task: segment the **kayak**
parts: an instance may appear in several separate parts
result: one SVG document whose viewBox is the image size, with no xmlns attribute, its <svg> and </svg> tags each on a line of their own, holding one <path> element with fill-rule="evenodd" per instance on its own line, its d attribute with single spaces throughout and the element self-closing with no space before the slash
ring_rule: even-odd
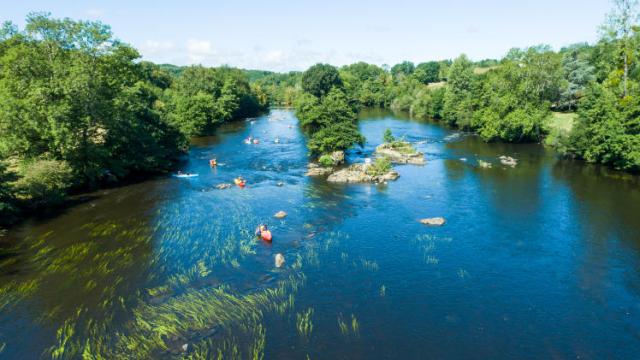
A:
<svg viewBox="0 0 640 360">
<path fill-rule="evenodd" d="M 266 230 L 261 232 L 261 238 L 266 241 L 272 241 L 272 235 L 270 231 L 268 230 Z"/>
<path fill-rule="evenodd" d="M 175 174 L 172 176 L 179 178 L 188 178 L 197 177 L 200 175 L 196 174 Z"/>
</svg>

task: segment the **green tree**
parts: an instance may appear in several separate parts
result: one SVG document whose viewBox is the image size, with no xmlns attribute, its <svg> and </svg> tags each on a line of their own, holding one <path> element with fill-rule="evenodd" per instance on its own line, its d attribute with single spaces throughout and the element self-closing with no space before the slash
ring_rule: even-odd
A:
<svg viewBox="0 0 640 360">
<path fill-rule="evenodd" d="M 567 151 L 590 162 L 596 162 L 610 165 L 616 168 L 636 172 L 640 171 L 640 130 L 638 112 L 638 103 L 621 103 L 615 92 L 599 84 L 594 84 L 589 87 L 585 96 L 581 102 L 578 121 L 568 140 Z"/>
<path fill-rule="evenodd" d="M 617 40 L 618 48 L 618 52 L 622 61 L 622 88 L 623 86 L 622 96 L 625 97 L 628 95 L 628 88 L 629 70 L 634 61 L 636 50 L 636 44 L 632 41 L 633 27 L 638 20 L 639 15 L 638 0 L 613 0 L 614 7 L 607 17 L 607 21 L 603 27 L 604 35 L 609 37 L 612 40 Z"/>
<path fill-rule="evenodd" d="M 413 62 L 408 61 L 404 61 L 400 63 L 395 65 L 391 68 L 391 73 L 394 79 L 398 79 L 403 77 L 412 75 L 413 74 L 415 70 L 415 66 Z"/>
<path fill-rule="evenodd" d="M 389 128 L 387 128 L 384 133 L 383 137 L 383 141 L 386 143 L 391 143 L 395 141 L 395 138 Z"/>
<path fill-rule="evenodd" d="M 302 74 L 301 84 L 303 90 L 317 97 L 322 97 L 329 93 L 334 87 L 342 87 L 342 81 L 336 68 L 328 64 L 315 64 Z"/>
<path fill-rule="evenodd" d="M 307 147 L 312 155 L 317 156 L 339 150 L 346 150 L 357 144 L 362 145 L 365 138 L 359 133 L 356 114 L 349 104 L 346 96 L 341 90 L 334 88 L 322 100 L 310 94 L 304 94 L 300 97 L 296 107 L 296 114 L 300 121 L 300 126 L 308 138 Z"/>
<path fill-rule="evenodd" d="M 452 64 L 447 75 L 448 81 L 444 96 L 443 111 L 443 117 L 448 123 L 456 125 L 463 128 L 470 126 L 473 113 L 473 94 L 475 77 L 473 71 L 473 63 L 468 59 L 466 55 L 460 55 Z"/>
<path fill-rule="evenodd" d="M 20 170 L 20 177 L 15 186 L 19 195 L 31 201 L 31 205 L 36 207 L 44 205 L 50 205 L 59 203 L 63 200 L 67 190 L 73 185 L 73 171 L 69 164 L 64 161 L 52 160 L 36 160 L 25 163 Z"/>
<path fill-rule="evenodd" d="M 431 61 L 429 62 L 421 63 L 416 66 L 413 76 L 419 81 L 424 84 L 430 84 L 428 83 L 438 82 L 440 79 L 440 63 L 436 61 Z"/>
</svg>

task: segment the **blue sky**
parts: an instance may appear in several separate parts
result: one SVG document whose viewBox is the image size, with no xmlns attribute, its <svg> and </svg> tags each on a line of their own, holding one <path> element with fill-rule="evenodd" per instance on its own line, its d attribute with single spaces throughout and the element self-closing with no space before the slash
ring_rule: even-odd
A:
<svg viewBox="0 0 640 360">
<path fill-rule="evenodd" d="M 405 59 L 416 62 L 452 58 L 464 52 L 475 60 L 501 57 L 512 47 L 524 47 L 544 43 L 556 48 L 576 42 L 597 41 L 598 29 L 610 7 L 609 0 L 547 0 L 527 1 L 485 0 L 481 1 L 461 0 L 422 1 L 416 0 L 385 0 L 351 1 L 347 0 L 297 1 L 272 0 L 208 1 L 115 0 L 109 1 L 34 0 L 6 1 L 0 14 L 0 21 L 11 20 L 22 27 L 26 13 L 33 11 L 50 11 L 54 17 L 99 20 L 110 25 L 116 37 L 138 48 L 145 59 L 161 63 L 218 65 L 225 64 L 239 67 L 283 71 L 304 69 L 318 61 L 339 65 L 362 61 L 379 64 L 394 64 Z"/>
</svg>

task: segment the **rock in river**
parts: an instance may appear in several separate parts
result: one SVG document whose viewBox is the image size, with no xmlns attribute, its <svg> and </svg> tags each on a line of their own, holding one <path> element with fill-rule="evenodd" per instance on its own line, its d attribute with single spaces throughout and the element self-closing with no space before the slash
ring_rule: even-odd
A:
<svg viewBox="0 0 640 360">
<path fill-rule="evenodd" d="M 376 147 L 376 154 L 388 157 L 391 162 L 402 164 L 410 164 L 421 165 L 425 164 L 424 154 L 415 150 L 410 143 L 397 141 L 393 143 L 384 143 Z"/>
<path fill-rule="evenodd" d="M 305 176 L 323 176 L 329 174 L 335 170 L 331 167 L 323 167 L 316 163 L 309 163 L 307 167 L 308 167 L 308 170 Z"/>
<path fill-rule="evenodd" d="M 517 164 L 517 159 L 507 156 L 503 155 L 499 157 L 501 163 L 506 166 L 515 167 Z"/>
<path fill-rule="evenodd" d="M 287 215 L 287 213 L 283 211 L 281 211 L 277 212 L 274 216 L 275 217 L 281 219 L 286 217 Z"/>
<path fill-rule="evenodd" d="M 345 155 L 344 151 L 335 151 L 330 154 L 330 156 L 334 165 L 336 165 L 344 163 L 345 159 Z"/>
<path fill-rule="evenodd" d="M 284 256 L 280 253 L 277 253 L 275 257 L 275 266 L 278 268 L 282 267 L 285 262 L 285 260 Z"/>
<path fill-rule="evenodd" d="M 326 180 L 330 182 L 345 183 L 357 183 L 380 182 L 396 180 L 400 175 L 395 170 L 391 170 L 385 174 L 381 175 L 369 175 L 366 171 L 367 165 L 363 164 L 355 164 L 338 171 L 330 175 Z"/>
<path fill-rule="evenodd" d="M 231 188 L 232 186 L 231 184 L 227 183 L 223 183 L 216 185 L 216 189 L 222 190 Z"/>
<path fill-rule="evenodd" d="M 436 226 L 440 226 L 444 224 L 446 220 L 442 217 L 436 217 L 432 218 L 425 218 L 420 220 L 421 223 L 427 225 Z"/>
</svg>

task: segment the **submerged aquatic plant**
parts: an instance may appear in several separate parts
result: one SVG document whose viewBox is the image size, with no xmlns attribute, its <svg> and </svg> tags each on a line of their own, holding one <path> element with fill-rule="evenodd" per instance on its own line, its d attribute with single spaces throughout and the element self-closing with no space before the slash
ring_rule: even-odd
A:
<svg viewBox="0 0 640 360">
<path fill-rule="evenodd" d="M 381 297 L 385 297 L 386 295 L 386 289 L 385 285 L 382 285 L 380 288 L 380 295 Z"/>
<path fill-rule="evenodd" d="M 313 314 L 313 308 L 310 308 L 305 311 L 296 315 L 296 327 L 298 332 L 303 338 L 308 338 L 311 333 L 313 329 L 313 324 L 311 318 Z"/>
<path fill-rule="evenodd" d="M 339 329 L 340 329 L 341 334 L 345 336 L 348 335 L 349 335 L 349 327 L 343 319 L 342 316 L 342 314 L 340 314 L 337 319 Z"/>
<path fill-rule="evenodd" d="M 377 262 L 371 260 L 361 259 L 361 264 L 364 269 L 371 271 L 377 271 L 379 270 L 379 266 Z"/>
<path fill-rule="evenodd" d="M 354 314 L 351 314 L 351 323 L 353 334 L 357 336 L 359 335 L 359 324 L 357 319 Z"/>
</svg>

